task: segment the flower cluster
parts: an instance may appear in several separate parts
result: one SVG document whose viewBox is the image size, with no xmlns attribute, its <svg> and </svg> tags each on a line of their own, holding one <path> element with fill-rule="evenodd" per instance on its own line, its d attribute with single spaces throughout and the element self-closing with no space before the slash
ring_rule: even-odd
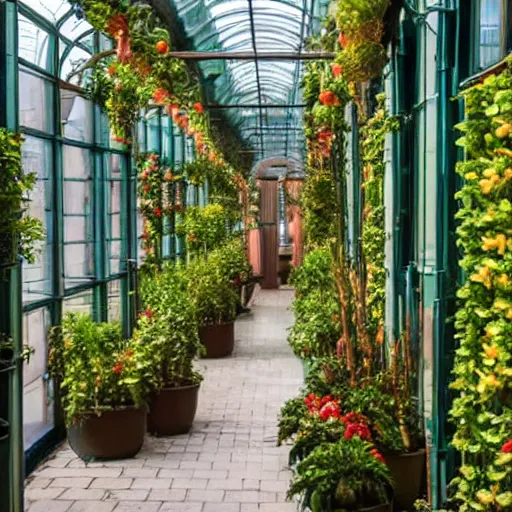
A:
<svg viewBox="0 0 512 512">
<path fill-rule="evenodd" d="M 321 420 L 326 421 L 332 418 L 337 420 L 340 419 L 340 408 L 339 401 L 333 399 L 330 395 L 322 397 L 319 397 L 314 394 L 309 394 L 304 401 L 310 414 L 313 415 L 318 416 Z"/>
</svg>

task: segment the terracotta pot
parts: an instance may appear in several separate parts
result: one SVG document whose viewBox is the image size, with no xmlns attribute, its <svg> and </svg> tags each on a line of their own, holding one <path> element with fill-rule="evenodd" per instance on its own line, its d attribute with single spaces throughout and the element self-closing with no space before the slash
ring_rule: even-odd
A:
<svg viewBox="0 0 512 512">
<path fill-rule="evenodd" d="M 220 358 L 229 356 L 232 354 L 234 347 L 234 322 L 229 322 L 231 323 L 207 325 L 200 328 L 200 338 L 206 349 L 206 358 Z"/>
<path fill-rule="evenodd" d="M 196 414 L 200 384 L 173 388 L 165 388 L 152 398 L 148 415 L 148 431 L 154 435 L 161 436 L 184 434 L 188 432 L 192 425 Z"/>
<path fill-rule="evenodd" d="M 100 416 L 93 414 L 87 414 L 78 424 L 68 427 L 68 440 L 71 448 L 82 460 L 105 460 L 131 458 L 139 452 L 143 443 L 146 430 L 146 418 L 147 412 L 146 408 L 125 407 L 121 409 L 106 411 Z"/>
<path fill-rule="evenodd" d="M 401 454 L 389 454 L 385 455 L 386 462 L 390 470 L 394 484 L 394 501 L 396 510 L 402 511 L 407 510 L 413 510 L 414 502 L 421 496 L 424 486 L 426 465 L 425 450 L 420 450 L 416 452 Z"/>
</svg>

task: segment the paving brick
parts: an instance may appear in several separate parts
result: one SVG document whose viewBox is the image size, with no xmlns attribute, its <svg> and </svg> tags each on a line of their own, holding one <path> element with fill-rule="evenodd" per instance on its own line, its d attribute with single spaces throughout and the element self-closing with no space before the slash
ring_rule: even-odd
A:
<svg viewBox="0 0 512 512">
<path fill-rule="evenodd" d="M 35 488 L 43 489 L 49 486 L 52 481 L 52 479 L 48 478 L 36 477 L 27 481 L 26 489 L 30 489 L 37 489 Z"/>
<path fill-rule="evenodd" d="M 195 503 L 191 502 L 187 503 L 169 502 L 164 502 L 158 512 L 202 512 L 204 503 L 200 502 Z"/>
<path fill-rule="evenodd" d="M 208 481 L 207 489 L 212 490 L 243 490 L 243 483 L 241 479 L 233 479 L 231 480 L 227 479 L 221 480 L 213 479 Z"/>
<path fill-rule="evenodd" d="M 69 510 L 69 512 L 111 512 L 116 507 L 117 503 L 113 502 L 97 501 L 76 501 Z"/>
<path fill-rule="evenodd" d="M 151 502 L 141 502 L 128 501 L 124 502 L 119 502 L 113 512 L 157 512 L 161 507 L 162 503 L 157 501 Z"/>
<path fill-rule="evenodd" d="M 73 489 L 71 488 L 66 490 L 63 494 L 58 497 L 58 499 L 69 500 L 75 500 L 73 501 L 82 500 L 92 500 L 101 501 L 105 495 L 105 489 Z"/>
<path fill-rule="evenodd" d="M 136 489 L 134 490 L 107 490 L 105 499 L 111 501 L 142 501 L 146 500 L 149 495 L 150 490 L 144 489 Z"/>
<path fill-rule="evenodd" d="M 156 478 L 159 471 L 159 468 L 132 468 L 128 467 L 123 469 L 122 477 L 137 478 Z"/>
<path fill-rule="evenodd" d="M 240 504 L 236 503 L 205 503 L 204 507 L 202 512 L 240 512 Z"/>
<path fill-rule="evenodd" d="M 207 489 L 208 480 L 204 479 L 196 479 L 194 478 L 190 479 L 176 478 L 172 480 L 171 489 Z"/>
<path fill-rule="evenodd" d="M 272 480 L 261 480 L 260 491 L 277 492 L 286 492 L 288 485 L 286 481 Z"/>
<path fill-rule="evenodd" d="M 30 505 L 27 512 L 67 512 L 72 505 L 73 505 L 73 501 L 58 501 L 50 499 L 51 500 L 43 500 L 32 503 Z"/>
<path fill-rule="evenodd" d="M 122 472 L 122 468 L 89 468 L 85 467 L 83 468 L 45 468 L 35 473 L 35 476 L 50 478 L 75 478 L 79 477 L 100 478 L 116 478 L 120 476 Z"/>
<path fill-rule="evenodd" d="M 293 503 L 261 503 L 259 511 L 262 512 L 297 512 L 297 505 Z"/>
<path fill-rule="evenodd" d="M 64 488 L 51 488 L 53 487 L 45 488 L 30 488 L 25 489 L 25 496 L 29 501 L 50 500 L 55 499 L 61 495 L 66 489 Z"/>
<path fill-rule="evenodd" d="M 179 502 L 184 501 L 186 497 L 187 491 L 184 489 L 175 489 L 167 490 L 161 489 L 151 490 L 147 501 Z"/>
<path fill-rule="evenodd" d="M 200 490 L 192 489 L 187 491 L 187 501 L 201 501 L 209 503 L 212 502 L 222 502 L 224 497 L 225 492 L 221 490 Z"/>
<path fill-rule="evenodd" d="M 86 488 L 90 485 L 93 480 L 92 478 L 84 477 L 69 478 L 59 477 L 61 478 L 56 478 L 51 482 L 50 487 L 69 488 Z"/>
<path fill-rule="evenodd" d="M 90 486 L 93 489 L 129 489 L 134 481 L 132 478 L 98 478 L 93 480 Z"/>
<path fill-rule="evenodd" d="M 207 479 L 227 479 L 228 477 L 228 471 L 224 470 L 195 470 L 193 474 L 194 478 Z"/>
<path fill-rule="evenodd" d="M 194 475 L 194 470 L 176 469 L 161 469 L 158 474 L 158 478 L 192 478 Z"/>
<path fill-rule="evenodd" d="M 172 478 L 135 478 L 131 486 L 132 489 L 169 489 L 171 486 Z"/>
</svg>

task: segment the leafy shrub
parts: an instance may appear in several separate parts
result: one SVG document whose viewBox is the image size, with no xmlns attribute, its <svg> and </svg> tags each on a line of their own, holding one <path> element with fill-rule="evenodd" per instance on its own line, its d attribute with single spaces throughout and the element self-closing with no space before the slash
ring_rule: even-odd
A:
<svg viewBox="0 0 512 512">
<path fill-rule="evenodd" d="M 389 470 L 373 450 L 372 445 L 355 436 L 348 440 L 342 439 L 337 442 L 317 445 L 306 458 L 297 465 L 295 475 L 288 493 L 289 499 L 299 495 L 302 510 L 309 509 L 313 512 L 331 512 L 339 509 L 348 510 L 356 510 L 389 502 L 389 487 L 391 482 Z"/>
<path fill-rule="evenodd" d="M 210 263 L 218 268 L 220 272 L 227 280 L 231 281 L 235 284 L 239 284 L 245 282 L 251 274 L 251 267 L 249 263 L 244 245 L 242 239 L 237 237 L 229 241 L 222 246 L 210 252 L 208 259 Z"/>
<path fill-rule="evenodd" d="M 203 208 L 199 207 L 189 207 L 187 210 L 184 223 L 180 224 L 176 229 L 177 234 L 182 236 L 186 235 L 189 250 L 193 253 L 207 252 L 218 247 L 224 243 L 229 237 L 228 226 L 228 215 L 224 207 L 219 204 L 211 203 Z"/>
<path fill-rule="evenodd" d="M 60 384 L 63 407 L 68 425 L 75 423 L 88 414 L 93 413 L 100 415 L 104 411 L 132 405 L 143 405 L 147 392 L 146 384 L 143 375 L 151 371 L 150 362 L 135 351 L 134 342 L 123 338 L 120 323 L 95 323 L 88 314 L 70 313 L 64 317 L 62 325 L 52 329 L 49 342 L 49 366 L 51 374 Z"/>
<path fill-rule="evenodd" d="M 232 281 L 226 277 L 226 272 L 224 268 L 219 266 L 215 260 L 208 259 L 198 259 L 192 262 L 187 269 L 188 291 L 195 310 L 197 321 L 200 326 L 227 323 L 234 321 L 236 314 L 236 307 L 240 299 L 238 292 Z"/>
<path fill-rule="evenodd" d="M 163 269 L 145 277 L 141 284 L 141 296 L 144 307 L 144 311 L 139 317 L 133 338 L 137 342 L 136 349 L 144 357 L 151 358 L 152 364 L 146 376 L 151 383 L 153 389 L 157 390 L 164 386 L 176 387 L 193 384 L 200 381 L 201 377 L 193 368 L 194 359 L 200 354 L 202 347 L 199 339 L 197 317 L 193 301 L 189 295 L 185 270 L 172 264 L 166 264 Z"/>
</svg>

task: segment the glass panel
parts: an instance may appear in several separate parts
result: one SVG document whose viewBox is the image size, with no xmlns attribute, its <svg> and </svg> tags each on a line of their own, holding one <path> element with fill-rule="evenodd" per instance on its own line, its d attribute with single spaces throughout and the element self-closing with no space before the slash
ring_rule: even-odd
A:
<svg viewBox="0 0 512 512">
<path fill-rule="evenodd" d="M 20 14 L 18 17 L 18 27 L 19 57 L 24 59 L 52 73 L 52 62 L 48 51 L 49 39 L 49 34 L 37 25 Z"/>
<path fill-rule="evenodd" d="M 159 117 L 157 111 L 154 110 L 148 113 L 147 124 L 148 129 L 147 152 L 160 152 L 160 122 Z"/>
<path fill-rule="evenodd" d="M 61 58 L 59 77 L 63 80 L 69 82 L 75 85 L 80 85 L 84 83 L 84 79 L 87 75 L 86 73 L 76 74 L 72 77 L 69 75 L 78 69 L 87 61 L 91 58 L 91 53 L 84 50 L 78 47 L 73 47 L 65 56 Z M 61 45 L 63 46 L 66 44 L 61 41 Z"/>
<path fill-rule="evenodd" d="M 93 290 L 88 290 L 78 294 L 65 299 L 63 302 L 63 314 L 70 312 L 86 313 L 92 316 L 93 312 Z"/>
<path fill-rule="evenodd" d="M 94 240 L 93 209 L 92 164 L 91 151 L 76 147 L 63 145 L 64 173 L 64 267 L 65 287 L 71 287 L 94 278 L 94 249 L 93 244 Z"/>
<path fill-rule="evenodd" d="M 24 171 L 28 173 L 33 172 L 37 174 L 37 184 L 30 198 L 28 213 L 32 216 L 42 220 L 46 234 L 46 244 L 41 245 L 41 252 L 37 255 L 35 263 L 31 264 L 25 263 L 23 267 L 23 299 L 25 303 L 45 298 L 51 293 L 52 259 L 52 249 L 51 226 L 52 202 L 50 175 L 52 164 L 52 147 L 50 142 L 27 136 L 22 147 L 22 158 Z"/>
<path fill-rule="evenodd" d="M 120 321 L 122 312 L 121 307 L 121 280 L 116 280 L 108 283 L 107 294 L 108 292 L 108 308 L 107 315 L 108 321 Z"/>
<path fill-rule="evenodd" d="M 107 202 L 108 206 L 107 210 L 108 214 L 107 225 L 108 259 L 109 275 L 119 273 L 121 269 L 121 261 L 123 257 L 122 251 L 121 232 L 122 190 L 123 164 L 123 158 L 116 154 L 107 156 L 108 159 L 107 164 Z"/>
<path fill-rule="evenodd" d="M 21 2 L 34 10 L 50 21 L 55 22 L 61 18 L 64 14 L 70 10 L 70 5 L 67 0 L 25 0 Z"/>
<path fill-rule="evenodd" d="M 161 118 L 162 142 L 162 148 L 161 155 L 163 159 L 170 159 L 172 151 L 172 132 L 170 128 L 170 120 L 166 115 Z"/>
<path fill-rule="evenodd" d="M 49 133 L 53 133 L 53 117 L 52 84 L 48 81 L 31 73 L 27 72 L 21 67 L 19 75 L 19 91 L 20 125 Z"/>
<path fill-rule="evenodd" d="M 502 37 L 502 32 L 503 28 L 501 23 L 502 17 L 502 0 L 481 0 L 480 9 L 480 60 L 479 64 L 482 69 L 500 60 L 502 53 L 501 43 Z"/>
<path fill-rule="evenodd" d="M 64 137 L 85 142 L 93 142 L 94 123 L 93 110 L 93 104 L 82 96 L 75 92 L 64 89 L 61 89 L 61 106 L 62 130 Z"/>
<path fill-rule="evenodd" d="M 78 19 L 75 15 L 71 15 L 61 26 L 59 31 L 63 36 L 72 41 L 74 41 L 80 37 L 84 33 L 92 29 L 91 25 L 84 19 Z"/>
<path fill-rule="evenodd" d="M 50 322 L 49 311 L 45 308 L 25 314 L 23 318 L 23 329 L 24 343 L 30 346 L 34 350 L 29 362 L 24 364 L 23 375 L 23 405 L 24 439 L 25 449 L 31 446 L 53 427 L 53 390 L 47 374 L 47 347 L 46 336 Z"/>
</svg>

